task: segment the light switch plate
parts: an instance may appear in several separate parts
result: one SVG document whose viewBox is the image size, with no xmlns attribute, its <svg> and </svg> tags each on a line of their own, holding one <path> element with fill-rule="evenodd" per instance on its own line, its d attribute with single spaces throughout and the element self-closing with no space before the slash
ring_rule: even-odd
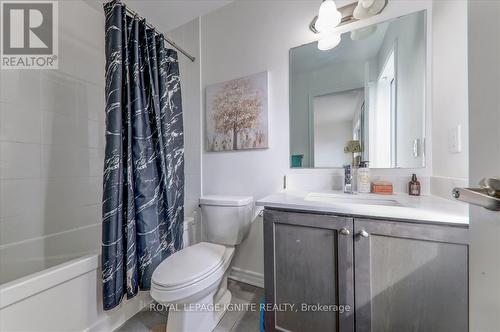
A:
<svg viewBox="0 0 500 332">
<path fill-rule="evenodd" d="M 449 130 L 448 137 L 448 149 L 450 153 L 459 153 L 462 151 L 461 136 L 461 125 L 457 125 Z"/>
</svg>

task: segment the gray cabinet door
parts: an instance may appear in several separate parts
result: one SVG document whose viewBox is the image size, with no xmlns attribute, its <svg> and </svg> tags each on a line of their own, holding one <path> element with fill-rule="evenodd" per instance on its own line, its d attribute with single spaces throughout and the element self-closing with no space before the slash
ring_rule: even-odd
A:
<svg viewBox="0 0 500 332">
<path fill-rule="evenodd" d="M 396 332 L 404 331 L 441 332 L 456 332 L 468 330 L 468 249 L 466 228 L 361 219 L 355 219 L 354 226 L 356 328 L 357 331 Z"/>
<path fill-rule="evenodd" d="M 267 306 L 280 305 L 276 310 L 266 312 L 266 331 L 305 331 L 309 332 L 320 331 L 354 331 L 353 266 L 353 219 L 333 216 L 265 210 L 264 214 L 265 284 L 265 297 Z M 321 311 L 317 305 L 323 306 Z"/>
</svg>

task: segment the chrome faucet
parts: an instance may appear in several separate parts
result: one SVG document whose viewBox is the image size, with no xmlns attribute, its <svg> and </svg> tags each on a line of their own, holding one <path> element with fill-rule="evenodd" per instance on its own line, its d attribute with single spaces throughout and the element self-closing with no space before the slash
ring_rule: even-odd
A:
<svg viewBox="0 0 500 332">
<path fill-rule="evenodd" d="M 352 169 L 352 165 L 345 165 L 343 166 L 344 170 L 343 189 L 343 192 L 346 193 L 352 194 L 353 192 L 353 180 Z"/>
</svg>

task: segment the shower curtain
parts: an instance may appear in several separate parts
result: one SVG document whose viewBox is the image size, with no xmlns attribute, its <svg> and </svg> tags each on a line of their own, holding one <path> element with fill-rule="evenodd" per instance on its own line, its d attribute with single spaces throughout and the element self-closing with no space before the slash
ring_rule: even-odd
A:
<svg viewBox="0 0 500 332">
<path fill-rule="evenodd" d="M 106 68 L 105 78 L 106 106 L 106 140 L 103 182 L 102 261 L 103 303 L 104 309 L 108 310 L 118 305 L 125 294 L 130 298 L 136 295 L 138 290 L 150 290 L 151 277 L 154 270 L 162 260 L 181 248 L 184 213 L 184 157 L 183 124 L 179 70 L 176 52 L 167 48 L 161 35 L 146 26 L 145 20 L 127 15 L 124 5 L 117 0 L 104 4 L 105 18 L 105 36 Z"/>
</svg>

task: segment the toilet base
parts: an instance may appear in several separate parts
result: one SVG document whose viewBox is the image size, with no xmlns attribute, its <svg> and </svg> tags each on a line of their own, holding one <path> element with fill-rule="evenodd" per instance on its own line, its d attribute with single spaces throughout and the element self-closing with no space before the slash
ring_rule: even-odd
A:
<svg viewBox="0 0 500 332">
<path fill-rule="evenodd" d="M 231 301 L 231 292 L 225 287 L 220 287 L 207 295 L 195 303 L 180 307 L 179 310 L 171 310 L 168 315 L 166 332 L 204 332 L 213 331 L 223 316 L 227 308 Z M 223 284 L 227 281 L 224 279 Z M 180 309 L 185 308 L 185 310 Z"/>
</svg>

